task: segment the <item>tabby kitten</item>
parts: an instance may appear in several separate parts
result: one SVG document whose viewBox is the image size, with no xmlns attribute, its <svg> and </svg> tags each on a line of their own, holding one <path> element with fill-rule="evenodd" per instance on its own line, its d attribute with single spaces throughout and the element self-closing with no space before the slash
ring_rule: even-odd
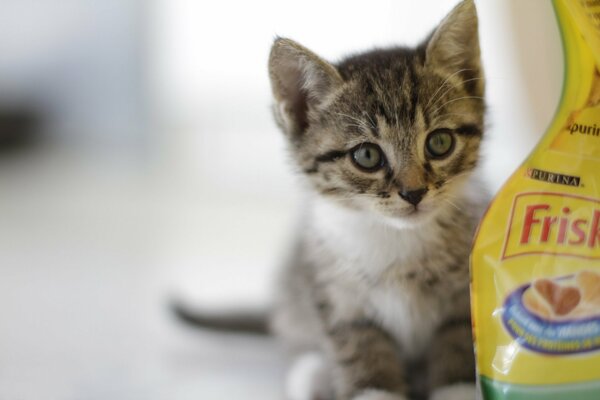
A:
<svg viewBox="0 0 600 400">
<path fill-rule="evenodd" d="M 295 360 L 288 375 L 287 395 L 291 400 L 312 399 L 392 400 L 415 399 L 474 399 L 474 360 L 470 325 L 468 260 L 471 239 L 486 199 L 471 173 L 477 165 L 484 121 L 484 84 L 480 59 L 476 10 L 473 0 L 464 0 L 446 17 L 425 42 L 415 48 L 392 48 L 352 56 L 333 65 L 292 40 L 279 38 L 273 44 L 269 61 L 269 71 L 275 103 L 274 116 L 287 138 L 293 160 L 307 184 L 307 207 L 295 250 L 284 276 L 271 324 L 274 331 L 288 347 Z"/>
</svg>

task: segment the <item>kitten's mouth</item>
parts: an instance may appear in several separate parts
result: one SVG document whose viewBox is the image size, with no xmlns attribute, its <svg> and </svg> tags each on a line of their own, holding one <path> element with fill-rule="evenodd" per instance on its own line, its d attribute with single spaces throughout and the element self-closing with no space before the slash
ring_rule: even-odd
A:
<svg viewBox="0 0 600 400">
<path fill-rule="evenodd" d="M 428 212 L 421 207 L 419 207 L 415 206 L 410 208 L 398 210 L 398 212 L 393 213 L 393 217 L 400 219 L 403 219 L 412 221 L 417 219 L 426 214 Z"/>
<path fill-rule="evenodd" d="M 415 227 L 427 222 L 431 217 L 435 215 L 436 207 L 430 202 L 422 202 L 415 206 L 411 205 L 404 205 L 400 207 L 392 207 L 385 209 L 379 209 L 377 213 L 387 223 L 395 227 L 401 228 Z"/>
<path fill-rule="evenodd" d="M 411 220 L 409 219 L 414 219 L 418 218 L 422 216 L 427 213 L 423 209 L 416 206 L 407 211 L 404 217 L 405 218 Z"/>
<path fill-rule="evenodd" d="M 425 201 L 413 206 L 411 206 L 405 209 L 404 213 L 408 216 L 413 216 L 426 214 L 430 212 L 432 208 L 430 203 L 426 201 Z"/>
<path fill-rule="evenodd" d="M 415 224 L 419 223 L 432 214 L 432 209 L 425 206 L 420 205 L 398 210 L 395 212 L 388 214 L 388 218 L 390 217 L 395 220 L 405 222 L 409 224 Z"/>
<path fill-rule="evenodd" d="M 421 209 L 413 207 L 409 209 L 402 209 L 395 212 L 386 213 L 382 215 L 387 224 L 388 224 L 399 229 L 413 228 L 418 226 L 422 224 L 426 219 L 426 215 L 430 213 Z"/>
</svg>

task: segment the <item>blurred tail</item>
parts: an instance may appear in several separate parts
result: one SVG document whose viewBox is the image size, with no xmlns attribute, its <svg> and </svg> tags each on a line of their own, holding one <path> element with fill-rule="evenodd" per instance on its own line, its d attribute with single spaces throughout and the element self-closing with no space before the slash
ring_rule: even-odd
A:
<svg viewBox="0 0 600 400">
<path fill-rule="evenodd" d="M 246 311 L 231 311 L 219 313 L 215 312 L 203 311 L 191 306 L 187 305 L 180 301 L 176 300 L 170 302 L 170 308 L 178 319 L 186 323 L 200 328 L 228 333 L 244 333 L 262 335 L 269 335 L 269 330 L 268 317 L 266 312 Z"/>
</svg>

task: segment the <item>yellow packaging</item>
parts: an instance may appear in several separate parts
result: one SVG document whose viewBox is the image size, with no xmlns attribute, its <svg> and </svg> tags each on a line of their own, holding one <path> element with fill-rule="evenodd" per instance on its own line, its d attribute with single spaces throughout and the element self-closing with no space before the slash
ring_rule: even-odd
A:
<svg viewBox="0 0 600 400">
<path fill-rule="evenodd" d="M 479 228 L 471 256 L 472 278 L 472 311 L 479 384 L 485 400 L 600 400 L 600 0 L 553 0 L 562 35 L 565 54 L 565 74 L 562 98 L 555 117 L 543 138 L 534 151 L 503 187 L 489 208 Z"/>
</svg>

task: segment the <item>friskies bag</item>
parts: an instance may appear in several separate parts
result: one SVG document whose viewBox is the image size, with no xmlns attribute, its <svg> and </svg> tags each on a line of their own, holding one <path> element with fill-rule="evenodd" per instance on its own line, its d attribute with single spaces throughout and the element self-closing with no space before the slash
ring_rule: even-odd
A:
<svg viewBox="0 0 600 400">
<path fill-rule="evenodd" d="M 553 0 L 562 36 L 565 58 L 565 72 L 562 97 L 556 114 L 548 130 L 534 151 L 506 183 L 490 206 L 479 228 L 471 256 L 472 286 L 472 310 L 479 385 L 484 400 L 600 400 L 600 0 Z"/>
</svg>

